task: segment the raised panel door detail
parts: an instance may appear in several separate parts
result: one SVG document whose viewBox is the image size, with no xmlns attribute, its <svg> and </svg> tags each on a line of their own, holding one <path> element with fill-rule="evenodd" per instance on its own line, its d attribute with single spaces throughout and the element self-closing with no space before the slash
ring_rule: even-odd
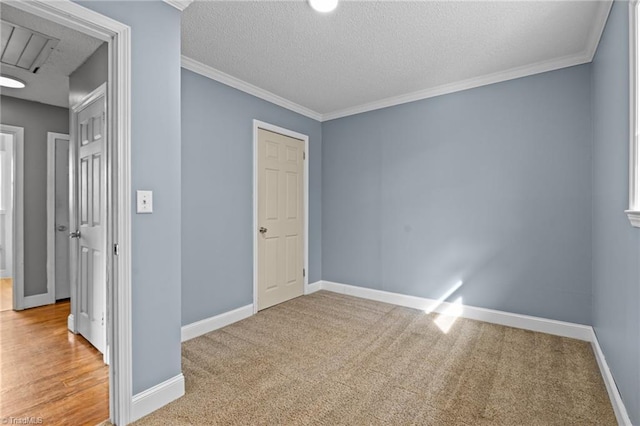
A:
<svg viewBox="0 0 640 426">
<path fill-rule="evenodd" d="M 101 123 L 102 117 L 100 116 L 96 116 L 98 117 L 92 117 L 92 141 L 96 141 L 102 138 L 102 127 Z"/>
<path fill-rule="evenodd" d="M 297 163 L 298 159 L 298 149 L 294 147 L 287 146 L 286 149 L 286 161 L 292 163 Z"/>
<path fill-rule="evenodd" d="M 79 178 L 80 182 L 80 225 L 87 225 L 89 222 L 89 160 L 85 158 L 80 160 L 80 174 Z"/>
<path fill-rule="evenodd" d="M 299 199 L 298 195 L 299 191 L 299 178 L 297 173 L 287 172 L 286 175 L 286 215 L 287 219 L 297 219 L 300 208 L 299 203 Z"/>
<path fill-rule="evenodd" d="M 106 348 L 106 332 L 104 322 L 106 307 L 106 251 L 106 188 L 105 151 L 106 132 L 104 116 L 106 109 L 104 97 L 100 97 L 75 113 L 76 130 L 81 140 L 72 142 L 78 181 L 76 190 L 78 218 L 76 222 L 79 226 L 80 238 L 74 241 L 78 248 L 78 263 L 75 267 L 78 292 L 80 299 L 79 314 L 76 322 L 78 331 L 103 354 Z"/>
<path fill-rule="evenodd" d="M 268 169 L 265 172 L 265 186 L 264 197 L 266 209 L 266 219 L 279 219 L 279 194 L 278 190 L 279 182 L 279 171 Z"/>
<path fill-rule="evenodd" d="M 80 136 L 80 145 L 83 146 L 87 145 L 89 142 L 89 126 L 88 122 L 85 121 L 80 123 L 80 128 L 79 132 Z"/>
<path fill-rule="evenodd" d="M 92 194 L 100 194 L 102 182 L 102 158 L 101 154 L 94 154 L 92 157 L 92 172 L 91 176 L 92 184 Z M 97 226 L 101 224 L 101 216 L 102 212 L 101 207 L 101 197 L 93 195 L 92 200 L 91 218 L 93 226 Z"/>
<path fill-rule="evenodd" d="M 291 284 L 296 282 L 298 278 L 299 260 L 299 255 L 298 238 L 297 234 L 292 236 L 286 236 L 286 250 L 285 254 L 286 266 L 286 283 Z"/>
<path fill-rule="evenodd" d="M 258 129 L 258 191 L 257 195 L 258 207 L 258 227 L 263 230 L 258 235 L 258 275 L 257 305 L 260 310 L 302 295 L 304 282 L 303 275 L 303 198 L 303 167 L 302 154 L 304 145 L 303 141 L 279 134 Z"/>
</svg>

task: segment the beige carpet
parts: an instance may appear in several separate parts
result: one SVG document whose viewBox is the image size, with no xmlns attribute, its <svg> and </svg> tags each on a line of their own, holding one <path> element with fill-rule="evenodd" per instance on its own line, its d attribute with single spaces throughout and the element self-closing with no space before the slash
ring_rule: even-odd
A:
<svg viewBox="0 0 640 426">
<path fill-rule="evenodd" d="M 585 342 L 458 318 L 446 334 L 434 322 L 438 315 L 323 291 L 292 300 L 261 312 L 250 318 L 182 344 L 183 370 L 186 380 L 186 396 L 135 423 L 139 425 L 285 425 L 364 425 L 368 424 L 479 425 L 615 425 L 616 421 L 590 345 Z"/>
</svg>

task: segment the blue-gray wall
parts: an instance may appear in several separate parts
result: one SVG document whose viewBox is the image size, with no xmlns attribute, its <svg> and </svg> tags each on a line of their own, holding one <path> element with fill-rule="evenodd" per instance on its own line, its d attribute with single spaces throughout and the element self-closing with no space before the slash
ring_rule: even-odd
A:
<svg viewBox="0 0 640 426">
<path fill-rule="evenodd" d="M 633 424 L 640 425 L 640 229 L 632 228 L 624 212 L 628 208 L 629 150 L 629 95 L 628 2 L 615 2 L 592 65 L 593 117 L 594 146 L 593 181 L 593 324 L 600 344 L 621 394 Z"/>
<path fill-rule="evenodd" d="M 15 126 L 24 128 L 24 181 L 23 185 L 24 195 L 24 296 L 30 296 L 42 294 L 47 292 L 47 151 L 47 132 L 69 134 L 69 109 L 1 95 L 0 100 L 0 116 L 2 124 Z"/>
<path fill-rule="evenodd" d="M 182 70 L 182 323 L 187 324 L 249 304 L 253 302 L 253 206 L 253 118 L 295 131 L 309 136 L 310 153 L 309 157 L 309 283 L 321 280 L 321 173 L 322 147 L 321 123 L 187 70 Z"/>
<path fill-rule="evenodd" d="M 82 5 L 130 26 L 132 41 L 131 63 L 132 85 L 131 111 L 132 127 L 132 199 L 137 189 L 149 189 L 154 191 L 154 214 L 132 216 L 132 319 L 133 393 L 138 393 L 181 373 L 181 277 L 180 272 L 181 246 L 180 227 L 181 219 L 180 154 L 181 127 L 180 90 L 180 32 L 181 14 L 177 9 L 161 1 L 85 1 Z"/>
<path fill-rule="evenodd" d="M 590 66 L 584 65 L 528 77 L 330 121 L 323 123 L 322 194 L 322 279 L 427 298 L 439 298 L 460 280 L 464 285 L 447 300 L 461 299 L 464 304 L 585 324 L 591 324 L 591 153 Z"/>
</svg>

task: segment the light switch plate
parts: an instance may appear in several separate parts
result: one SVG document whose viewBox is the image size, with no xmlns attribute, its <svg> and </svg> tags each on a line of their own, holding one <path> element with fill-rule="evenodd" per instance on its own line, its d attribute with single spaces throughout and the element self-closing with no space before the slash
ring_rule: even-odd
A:
<svg viewBox="0 0 640 426">
<path fill-rule="evenodd" d="M 153 192 L 149 190 L 137 190 L 137 213 L 153 213 Z"/>
</svg>

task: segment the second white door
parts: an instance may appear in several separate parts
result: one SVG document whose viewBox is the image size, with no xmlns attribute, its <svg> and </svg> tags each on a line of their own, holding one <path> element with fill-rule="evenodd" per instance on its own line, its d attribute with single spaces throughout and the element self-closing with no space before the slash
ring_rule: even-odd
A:
<svg viewBox="0 0 640 426">
<path fill-rule="evenodd" d="M 74 306 L 76 330 L 101 352 L 105 355 L 106 343 L 106 254 L 106 173 L 105 166 L 106 130 L 106 96 L 105 85 L 89 96 L 80 106 L 74 107 L 73 159 L 72 178 L 75 182 L 74 195 L 72 199 L 72 235 L 72 279 L 76 284 Z"/>
<path fill-rule="evenodd" d="M 302 295 L 304 287 L 304 238 L 303 205 L 304 141 L 262 129 L 258 129 L 258 231 L 258 292 L 257 296 L 258 311 Z"/>
</svg>

